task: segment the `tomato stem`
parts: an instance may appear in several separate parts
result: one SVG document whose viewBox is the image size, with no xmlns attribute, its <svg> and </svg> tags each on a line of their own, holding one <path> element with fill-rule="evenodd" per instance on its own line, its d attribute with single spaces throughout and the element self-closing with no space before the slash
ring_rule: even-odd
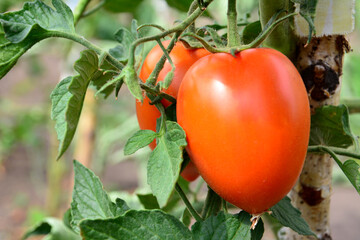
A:
<svg viewBox="0 0 360 240">
<path fill-rule="evenodd" d="M 194 0 L 190 6 L 187 14 L 189 17 L 198 7 L 198 0 Z M 194 21 L 189 25 L 188 30 L 190 32 L 191 32 L 195 33 L 196 31 L 195 25 L 195 21 Z"/>
<path fill-rule="evenodd" d="M 228 41 L 228 47 L 231 48 L 236 47 L 240 45 L 240 37 L 237 29 L 237 15 L 236 4 L 236 0 L 228 0 L 228 5 L 227 18 L 228 24 L 227 22 Z"/>
<path fill-rule="evenodd" d="M 329 153 L 330 155 L 330 152 L 340 155 L 344 156 L 351 157 L 358 159 L 360 159 L 360 154 L 346 149 L 334 147 L 325 146 L 317 145 L 315 146 L 309 146 L 308 148 L 308 152 L 317 153 Z"/>
<path fill-rule="evenodd" d="M 222 206 L 222 201 L 223 199 L 215 192 L 208 186 L 208 191 L 207 196 L 205 202 L 204 208 L 202 214 L 202 218 L 205 219 L 211 216 L 212 215 L 217 215 L 217 214 L 220 210 Z"/>
<path fill-rule="evenodd" d="M 84 18 L 82 17 L 86 17 L 94 13 L 103 7 L 103 6 L 106 2 L 106 0 L 103 0 L 98 3 L 91 9 L 83 13 L 81 17 Z"/>
<path fill-rule="evenodd" d="M 241 51 L 246 49 L 258 47 L 271 33 L 279 24 L 288 19 L 298 14 L 296 13 L 291 13 L 284 16 L 276 20 L 276 18 L 285 10 L 281 10 L 276 13 L 272 17 L 264 28 L 264 29 L 251 43 L 244 45 L 237 49 L 237 51 Z"/>
<path fill-rule="evenodd" d="M 276 49 L 281 52 L 287 56 L 291 59 L 294 57 L 296 49 L 296 37 L 293 30 L 293 23 L 292 19 L 287 19 L 289 20 L 283 22 L 282 24 L 275 28 L 269 36 L 265 39 L 264 44 L 265 47 L 270 47 Z M 279 11 L 279 9 L 284 9 L 290 12 L 293 12 L 293 7 L 294 7 L 292 2 L 288 0 L 259 0 L 259 11 L 261 24 L 263 28 L 275 13 Z"/>
<path fill-rule="evenodd" d="M 180 186 L 178 183 L 176 183 L 175 188 L 179 195 L 180 196 L 187 207 L 189 211 L 195 219 L 195 220 L 199 222 L 203 221 L 203 218 L 198 214 L 196 210 L 195 210 Z"/>
<path fill-rule="evenodd" d="M 84 12 L 87 6 L 90 2 L 92 0 L 79 0 L 78 3 L 75 8 L 73 13 L 74 19 L 74 24 L 76 25 L 77 23 L 83 15 Z"/>
</svg>

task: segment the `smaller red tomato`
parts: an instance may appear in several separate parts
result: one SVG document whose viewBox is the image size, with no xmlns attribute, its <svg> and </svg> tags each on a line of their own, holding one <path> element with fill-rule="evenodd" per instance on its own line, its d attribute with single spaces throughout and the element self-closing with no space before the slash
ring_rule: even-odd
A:
<svg viewBox="0 0 360 240">
<path fill-rule="evenodd" d="M 191 182 L 198 178 L 199 174 L 198 170 L 192 161 L 189 161 L 189 162 L 186 167 L 185 167 L 181 173 L 181 176 L 186 180 L 190 182 Z"/>
<path fill-rule="evenodd" d="M 186 72 L 197 60 L 211 53 L 204 49 L 186 49 L 183 44 L 179 42 L 177 42 L 170 54 L 170 56 L 175 66 L 174 78 L 169 88 L 164 90 L 165 93 L 170 95 L 175 98 L 177 98 L 177 94 L 182 80 Z M 151 102 L 146 96 L 143 102 L 136 102 L 136 112 L 140 128 L 156 131 L 156 120 L 160 117 L 160 113 L 156 107 L 149 104 Z M 149 53 L 143 63 L 139 76 L 142 81 L 145 82 L 162 56 L 163 52 L 158 44 Z M 184 169 L 181 174 L 186 180 L 191 181 L 195 180 L 199 175 L 196 168 L 191 161 Z M 158 77 L 157 82 L 164 80 L 165 76 L 172 69 L 170 64 L 167 60 Z M 171 103 L 163 99 L 161 102 L 166 109 Z M 149 145 L 152 150 L 156 147 L 156 141 L 152 141 Z M 170 41 L 164 41 L 163 44 L 166 48 L 170 42 Z"/>
</svg>

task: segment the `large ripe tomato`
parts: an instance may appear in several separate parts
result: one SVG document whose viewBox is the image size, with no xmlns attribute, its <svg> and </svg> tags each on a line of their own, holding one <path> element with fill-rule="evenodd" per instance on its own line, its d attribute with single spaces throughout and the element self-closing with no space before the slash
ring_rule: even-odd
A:
<svg viewBox="0 0 360 240">
<path fill-rule="evenodd" d="M 211 188 L 227 201 L 253 214 L 265 211 L 282 199 L 294 185 L 301 171 L 307 150 L 310 128 L 310 109 L 306 89 L 298 72 L 291 62 L 281 53 L 272 49 L 260 48 L 245 50 L 233 56 L 225 53 L 212 54 L 201 59 L 190 68 L 185 76 L 178 93 L 177 110 L 178 122 L 186 132 L 188 144 L 187 150 L 192 160 L 198 169 L 201 175 Z"/>
<path fill-rule="evenodd" d="M 170 54 L 170 56 L 175 66 L 174 77 L 171 85 L 164 92 L 176 98 L 182 80 L 186 72 L 197 60 L 206 55 L 211 54 L 204 49 L 193 49 L 193 50 L 185 48 L 179 41 L 174 47 Z M 160 117 L 160 113 L 156 107 L 149 104 L 149 99 L 145 96 L 144 103 L 136 101 L 136 112 L 140 128 L 156 131 L 156 119 Z M 146 58 L 141 69 L 139 77 L 144 82 L 145 82 L 155 67 L 157 63 L 163 54 L 163 52 L 157 44 L 149 53 Z M 194 165 L 189 163 L 181 174 L 186 180 L 191 181 L 195 180 L 199 175 Z M 170 62 L 166 61 L 163 68 L 160 73 L 157 81 L 162 81 L 171 69 Z M 166 100 L 162 100 L 163 107 L 167 107 L 171 104 Z M 152 150 L 157 146 L 155 140 L 149 145 Z M 163 45 L 167 47 L 170 41 L 163 41 Z"/>
</svg>

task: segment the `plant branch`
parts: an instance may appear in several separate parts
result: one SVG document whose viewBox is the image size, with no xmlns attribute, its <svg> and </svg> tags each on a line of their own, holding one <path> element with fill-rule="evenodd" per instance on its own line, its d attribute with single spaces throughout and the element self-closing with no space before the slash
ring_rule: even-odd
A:
<svg viewBox="0 0 360 240">
<path fill-rule="evenodd" d="M 220 211 L 222 203 L 222 198 L 216 193 L 208 186 L 208 191 L 205 202 L 204 208 L 202 214 L 202 218 L 205 219 L 212 215 L 215 215 Z"/>
<path fill-rule="evenodd" d="M 237 28 L 237 15 L 236 4 L 236 0 L 228 0 L 228 4 L 227 19 L 228 23 L 227 27 L 228 37 L 228 47 L 231 48 L 236 47 L 240 45 L 240 37 Z"/>
<path fill-rule="evenodd" d="M 79 0 L 78 3 L 75 8 L 73 13 L 74 17 L 74 24 L 76 25 L 82 16 L 87 6 L 90 2 L 92 0 Z"/>
<path fill-rule="evenodd" d="M 106 56 L 106 60 L 115 67 L 120 70 L 124 68 L 124 65 L 118 61 L 118 60 L 113 57 L 107 52 L 103 50 L 99 47 L 95 45 L 83 37 L 79 35 L 62 32 L 52 32 L 50 33 L 51 37 L 56 37 L 63 38 L 67 39 L 72 40 L 84 46 L 89 49 L 93 50 L 94 51 L 99 55 L 104 55 Z"/>
<path fill-rule="evenodd" d="M 317 145 L 315 146 L 309 146 L 308 148 L 308 152 L 317 153 L 329 153 L 330 155 L 330 152 L 343 156 L 351 157 L 353 158 L 360 159 L 360 154 L 346 149 L 334 147 L 325 146 Z"/>
<path fill-rule="evenodd" d="M 179 195 L 180 196 L 187 207 L 189 211 L 195 219 L 195 220 L 199 222 L 203 221 L 203 219 L 201 217 L 193 207 L 192 205 L 186 196 L 186 195 L 183 191 L 178 183 L 176 183 L 175 188 Z"/>
<path fill-rule="evenodd" d="M 81 17 L 86 17 L 94 13 L 100 9 L 106 2 L 106 0 L 103 0 L 101 1 L 91 9 L 85 12 L 84 11 Z"/>
<path fill-rule="evenodd" d="M 198 1 L 196 0 L 194 0 L 190 6 L 187 14 L 188 14 L 189 17 L 198 7 Z M 189 30 L 188 28 L 189 32 L 193 32 L 194 33 L 196 29 L 195 26 L 195 20 L 191 25 L 190 23 Z"/>
<path fill-rule="evenodd" d="M 340 101 L 342 102 L 341 103 L 347 106 L 347 107 L 349 111 L 349 113 L 360 113 L 360 99 L 344 99 Z"/>
<path fill-rule="evenodd" d="M 297 13 L 292 13 L 285 15 L 285 16 L 278 19 L 272 23 L 266 28 L 263 31 L 255 40 L 248 44 L 244 45 L 237 49 L 237 51 L 246 50 L 244 49 L 254 48 L 260 45 L 275 28 L 281 23 L 287 19 L 293 16 L 297 15 Z"/>
</svg>

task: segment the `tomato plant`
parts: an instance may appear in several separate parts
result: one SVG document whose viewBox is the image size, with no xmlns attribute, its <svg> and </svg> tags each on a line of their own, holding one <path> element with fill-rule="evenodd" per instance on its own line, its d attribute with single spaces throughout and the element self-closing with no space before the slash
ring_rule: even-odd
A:
<svg viewBox="0 0 360 240">
<path fill-rule="evenodd" d="M 223 23 L 215 21 L 213 11 L 207 7 L 215 0 L 195 0 L 177 4 L 167 1 L 172 7 L 184 10 L 190 4 L 186 17 L 167 29 L 158 24 L 142 23 L 144 15 L 157 1 L 106 0 L 102 1 L 79 0 L 74 12 L 61 0 L 52 0 L 52 7 L 40 0 L 25 4 L 22 10 L 0 14 L 0 79 L 7 74 L 23 54 L 43 39 L 55 37 L 71 40 L 86 47 L 74 65 L 76 73 L 61 80 L 51 94 L 51 115 L 59 141 L 58 160 L 67 151 L 77 131 L 79 143 L 87 143 L 84 152 L 76 156 L 81 162 L 74 161 L 74 186 L 71 208 L 64 214 L 64 221 L 50 218 L 25 234 L 24 239 L 32 235 L 44 234 L 61 239 L 102 239 L 105 235 L 115 239 L 169 239 L 173 240 L 202 239 L 225 239 L 260 240 L 264 232 L 263 216 L 271 215 L 282 225 L 301 235 L 316 236 L 322 239 L 329 239 L 327 213 L 331 186 L 331 161 L 335 161 L 354 187 L 360 193 L 359 154 L 350 148 L 357 149 L 357 139 L 350 129 L 348 111 L 345 105 L 320 107 L 337 101 L 335 95 L 341 85 L 342 63 L 344 52 L 349 47 L 344 36 L 338 35 L 313 38 L 317 1 L 278 0 L 274 1 L 259 0 L 259 21 L 250 22 L 249 14 L 237 17 L 237 0 L 227 0 L 227 22 Z M 139 181 L 139 188 L 133 191 L 110 194 L 122 198 L 112 199 L 94 173 L 81 164 L 82 156 L 91 157 L 90 151 L 94 145 L 95 118 L 90 117 L 93 124 L 83 124 L 84 119 L 79 116 L 97 112 L 88 97 L 93 93 L 88 88 L 96 89 L 95 96 L 109 97 L 114 91 L 116 98 L 124 85 L 136 100 L 136 112 L 140 128 L 128 139 L 123 147 L 124 155 L 130 155 L 149 145 L 152 150 L 146 162 L 146 181 Z M 113 39 L 113 48 L 107 50 L 108 43 L 97 41 L 97 45 L 80 34 L 76 26 L 79 20 L 93 14 L 101 8 L 115 12 L 134 12 L 141 25 L 135 19 L 118 28 Z M 126 120 L 124 135 L 118 136 L 119 130 L 111 132 L 100 146 L 105 152 L 113 142 L 124 144 L 123 137 L 132 130 Z M 286 195 L 297 180 L 303 165 L 304 170 L 294 190 L 295 204 L 304 209 L 304 219 Z M 154 41 L 158 43 L 146 57 L 138 74 L 137 69 L 143 58 L 143 44 Z M 201 173 L 202 177 L 196 186 L 179 178 L 180 174 L 190 182 Z M 305 36 L 296 36 L 293 29 L 308 27 Z M 200 15 L 206 16 L 209 25 L 197 26 Z M 339 3 L 320 1 L 324 10 Z M 341 1 L 348 9 L 352 10 L 353 1 Z M 320 224 L 312 218 L 320 212 L 323 217 Z M 205 198 L 202 186 L 205 181 L 209 188 Z M 343 16 L 330 11 L 326 17 Z M 336 28 L 326 26 L 324 35 Z M 219 1 L 215 11 L 220 11 L 223 2 Z M 337 155 L 352 158 L 343 162 Z M 155 28 L 156 34 L 143 28 Z M 311 122 L 308 96 L 312 110 Z M 309 154 L 304 165 L 305 153 Z M 296 68 L 286 56 L 293 60 Z"/>
<path fill-rule="evenodd" d="M 179 90 L 177 106 L 178 121 L 185 131 L 188 143 L 187 150 L 201 175 L 211 188 L 227 201 L 251 213 L 260 213 L 268 209 L 283 198 L 289 191 L 295 183 L 301 171 L 306 153 L 309 138 L 310 122 L 310 111 L 307 93 L 299 73 L 290 61 L 281 53 L 271 49 L 249 49 L 239 53 L 234 57 L 230 54 L 223 53 L 215 54 L 202 58 L 191 67 L 186 74 Z"/>
<path fill-rule="evenodd" d="M 170 54 L 170 56 L 175 66 L 174 76 L 171 85 L 163 91 L 171 96 L 177 99 L 177 94 L 182 80 L 187 70 L 200 58 L 209 54 L 209 52 L 204 49 L 187 49 L 181 42 L 177 42 Z M 136 101 L 136 113 L 140 128 L 156 131 L 156 121 L 161 115 L 159 111 L 155 106 L 150 104 L 149 98 L 145 96 L 144 102 Z M 159 45 L 156 45 L 148 54 L 144 62 L 139 75 L 140 78 L 144 83 L 150 75 L 159 60 L 163 54 L 163 52 Z M 182 175 L 186 180 L 191 181 L 195 180 L 198 175 L 197 171 L 194 165 L 190 162 L 185 168 L 182 173 Z M 167 61 L 164 65 L 163 69 L 160 71 L 157 82 L 164 80 L 165 76 L 171 69 L 171 64 Z M 171 103 L 164 99 L 160 101 L 164 107 L 168 107 Z M 156 147 L 156 139 L 149 145 L 152 150 Z M 168 46 L 170 41 L 163 41 L 164 48 Z"/>
</svg>

